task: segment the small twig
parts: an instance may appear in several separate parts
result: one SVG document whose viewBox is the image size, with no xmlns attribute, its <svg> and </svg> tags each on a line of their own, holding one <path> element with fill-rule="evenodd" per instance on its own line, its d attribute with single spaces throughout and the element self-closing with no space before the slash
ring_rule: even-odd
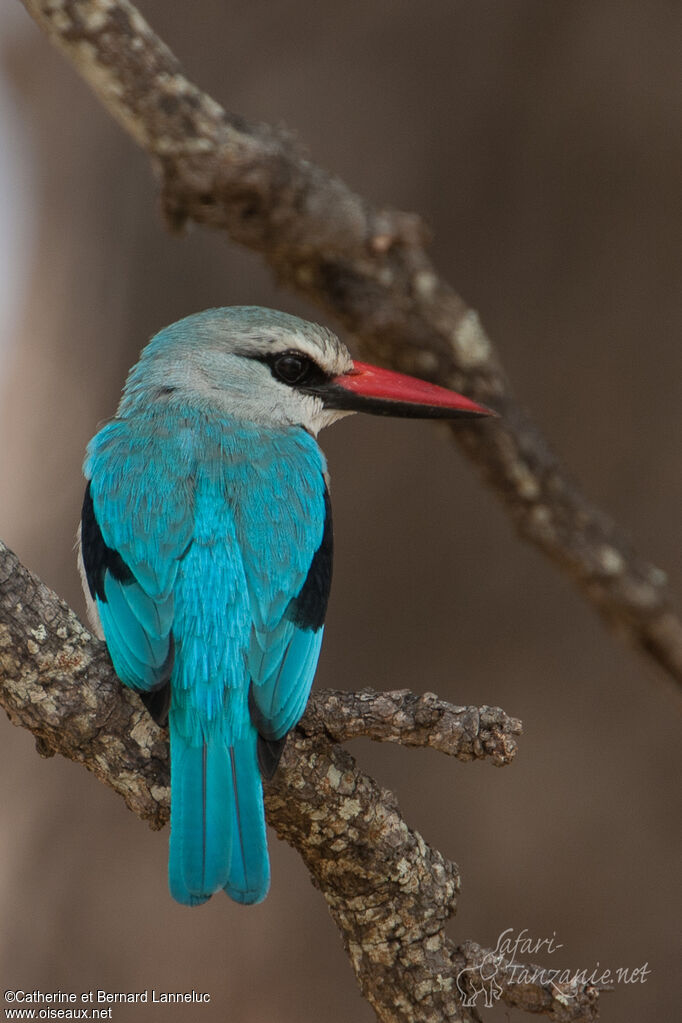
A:
<svg viewBox="0 0 682 1023">
<path fill-rule="evenodd" d="M 434 693 L 415 694 L 409 690 L 386 692 L 364 689 L 358 692 L 324 691 L 315 694 L 299 727 L 308 735 L 320 734 L 323 730 L 332 741 L 345 742 L 353 738 L 366 737 L 379 742 L 392 742 L 408 747 L 428 747 L 461 760 L 490 759 L 497 767 L 510 763 L 518 749 L 514 738 L 522 733 L 521 721 L 508 716 L 501 708 L 455 706 L 442 700 Z"/>
</svg>

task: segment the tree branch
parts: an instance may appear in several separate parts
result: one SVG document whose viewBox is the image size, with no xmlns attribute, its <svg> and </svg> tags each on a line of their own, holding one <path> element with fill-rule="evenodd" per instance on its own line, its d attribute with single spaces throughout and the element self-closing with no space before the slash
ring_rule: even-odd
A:
<svg viewBox="0 0 682 1023">
<path fill-rule="evenodd" d="M 312 164 L 287 133 L 228 113 L 184 77 L 179 62 L 127 0 L 21 0 L 27 9 L 101 98 L 105 106 L 150 157 L 161 180 L 163 205 L 169 223 L 178 229 L 188 220 L 226 230 L 236 241 L 262 252 L 279 279 L 337 318 L 358 337 L 365 351 L 384 363 L 458 389 L 496 407 L 503 420 L 474 428 L 458 425 L 453 435 L 505 506 L 520 535 L 536 545 L 574 580 L 583 596 L 621 636 L 647 654 L 678 681 L 682 683 L 682 622 L 672 604 L 664 572 L 640 557 L 614 522 L 588 501 L 564 470 L 528 414 L 516 403 L 497 356 L 476 314 L 436 273 L 425 251 L 426 231 L 417 215 L 373 208 L 338 179 Z"/>
<path fill-rule="evenodd" d="M 522 724 L 496 708 L 455 707 L 428 693 L 420 697 L 408 691 L 381 693 L 365 690 L 359 693 L 325 691 L 314 694 L 300 724 L 291 734 L 278 772 L 265 789 L 268 823 L 300 853 L 340 930 L 360 987 L 381 1020 L 404 1023 L 417 1020 L 476 1020 L 462 1003 L 458 980 L 465 969 L 469 980 L 483 971 L 487 953 L 471 942 L 457 949 L 443 929 L 455 911 L 460 882 L 458 868 L 406 826 L 393 795 L 359 770 L 352 756 L 336 743 L 360 736 L 412 746 L 428 746 L 463 760 L 488 758 L 498 766 L 512 761 Z M 31 729 L 43 757 L 59 753 L 82 764 L 123 797 L 131 811 L 158 830 L 169 816 L 169 769 L 167 735 L 152 720 L 137 697 L 118 682 L 103 644 L 90 635 L 67 605 L 17 561 L 17 557 L 0 542 L 0 702 L 14 724 Z M 543 1012 L 553 1019 L 589 1023 L 596 1018 L 594 989 L 583 986 L 566 991 L 565 1005 L 549 984 L 516 984 L 500 975 L 500 990 L 507 1003 Z"/>
<path fill-rule="evenodd" d="M 442 701 L 433 693 L 416 694 L 408 690 L 385 692 L 364 689 L 358 692 L 328 691 L 315 694 L 299 727 L 309 736 L 326 735 L 329 740 L 340 743 L 359 737 L 366 737 L 379 742 L 392 742 L 408 747 L 427 747 L 454 757 L 464 762 L 476 759 L 490 759 L 497 767 L 511 762 L 517 750 L 515 737 L 521 734 L 522 726 L 518 719 L 508 717 L 502 709 L 486 707 L 459 707 Z"/>
</svg>

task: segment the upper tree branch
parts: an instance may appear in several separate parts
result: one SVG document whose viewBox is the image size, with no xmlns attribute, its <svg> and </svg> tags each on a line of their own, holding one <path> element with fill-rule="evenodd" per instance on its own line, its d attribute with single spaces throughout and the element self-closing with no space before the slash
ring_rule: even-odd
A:
<svg viewBox="0 0 682 1023">
<path fill-rule="evenodd" d="M 473 310 L 437 275 L 424 249 L 426 232 L 417 216 L 373 208 L 338 179 L 312 164 L 284 132 L 229 114 L 185 77 L 177 60 L 127 0 L 23 0 L 24 5 L 98 94 L 111 113 L 149 155 L 161 177 L 164 208 L 171 223 L 179 227 L 187 219 L 227 230 L 234 239 L 263 253 L 280 280 L 315 301 L 357 335 L 367 352 L 385 363 L 461 390 L 501 411 L 502 420 L 472 429 L 458 425 L 455 436 L 504 504 L 521 535 L 534 543 L 571 576 L 584 596 L 620 634 L 651 656 L 679 682 L 682 678 L 682 623 L 672 605 L 664 572 L 640 558 L 610 518 L 590 504 L 561 466 L 531 419 L 515 400 L 491 343 Z"/>
<path fill-rule="evenodd" d="M 456 949 L 443 928 L 455 910 L 460 881 L 457 868 L 405 825 L 393 795 L 357 769 L 354 759 L 336 744 L 340 739 L 362 735 L 414 745 L 430 745 L 463 759 L 487 757 L 499 765 L 512 759 L 521 724 L 497 708 L 456 708 L 429 694 L 364 692 L 358 694 L 330 692 L 316 694 L 298 728 L 292 733 L 276 777 L 266 788 L 268 822 L 299 851 L 339 927 L 362 991 L 384 1021 L 473 1020 L 476 1016 L 463 1007 L 457 982 L 463 969 L 480 972 L 485 955 L 476 944 Z M 44 756 L 60 753 L 83 764 L 123 796 L 130 809 L 157 829 L 168 820 L 168 747 L 166 734 L 155 725 L 136 696 L 118 683 L 103 645 L 87 632 L 70 609 L 20 563 L 0 541 L 0 701 L 14 723 L 31 729 Z M 501 994 L 510 1003 L 546 1013 L 551 1019 L 590 1022 L 596 1018 L 595 990 L 586 986 L 556 991 L 548 984 L 509 984 L 500 972 Z"/>
</svg>

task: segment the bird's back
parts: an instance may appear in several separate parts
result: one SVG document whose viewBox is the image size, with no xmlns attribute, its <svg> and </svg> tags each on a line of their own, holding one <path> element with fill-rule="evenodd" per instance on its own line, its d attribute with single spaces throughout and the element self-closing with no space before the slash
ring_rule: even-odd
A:
<svg viewBox="0 0 682 1023">
<path fill-rule="evenodd" d="M 239 901 L 256 902 L 267 892 L 269 878 L 259 761 L 279 754 L 282 740 L 304 709 L 318 657 L 322 631 L 319 615 L 302 614 L 298 601 L 328 525 L 324 458 L 312 437 L 299 427 L 271 428 L 214 415 L 171 401 L 144 414 L 112 420 L 92 441 L 86 465 L 93 519 L 87 535 L 100 534 L 99 555 L 84 551 L 86 566 L 100 565 L 100 586 L 92 591 L 115 668 L 124 682 L 144 692 L 170 684 L 171 782 L 171 845 L 169 866 L 171 889 L 178 900 L 195 905 L 223 886 Z"/>
</svg>

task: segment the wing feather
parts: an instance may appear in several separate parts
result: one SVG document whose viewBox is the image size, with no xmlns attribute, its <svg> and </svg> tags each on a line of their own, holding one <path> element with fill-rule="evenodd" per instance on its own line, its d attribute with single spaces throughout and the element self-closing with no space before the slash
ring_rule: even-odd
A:
<svg viewBox="0 0 682 1023">
<path fill-rule="evenodd" d="M 244 545 L 249 581 L 249 594 L 254 622 L 248 656 L 248 670 L 251 681 L 249 703 L 252 719 L 262 739 L 272 744 L 281 740 L 300 718 L 307 702 L 318 662 L 330 585 L 333 551 L 331 510 L 321 454 L 307 434 L 303 443 L 312 463 L 302 479 L 299 474 L 295 492 L 287 493 L 284 481 L 280 485 L 282 496 L 278 494 L 276 485 L 265 515 L 269 536 L 282 537 L 282 552 L 269 550 L 267 557 L 257 558 L 252 533 Z M 270 765 L 278 747 L 273 747 L 272 756 L 263 751 L 264 762 Z"/>
<path fill-rule="evenodd" d="M 138 427 L 134 437 L 126 420 L 114 420 L 102 429 L 90 444 L 84 470 L 88 481 L 84 500 L 81 525 L 81 553 L 88 585 L 117 674 L 125 684 L 141 692 L 151 692 L 168 682 L 173 662 L 174 585 L 180 562 L 192 540 L 193 516 L 190 452 L 182 435 L 174 439 L 172 433 L 150 423 L 146 433 Z"/>
</svg>

